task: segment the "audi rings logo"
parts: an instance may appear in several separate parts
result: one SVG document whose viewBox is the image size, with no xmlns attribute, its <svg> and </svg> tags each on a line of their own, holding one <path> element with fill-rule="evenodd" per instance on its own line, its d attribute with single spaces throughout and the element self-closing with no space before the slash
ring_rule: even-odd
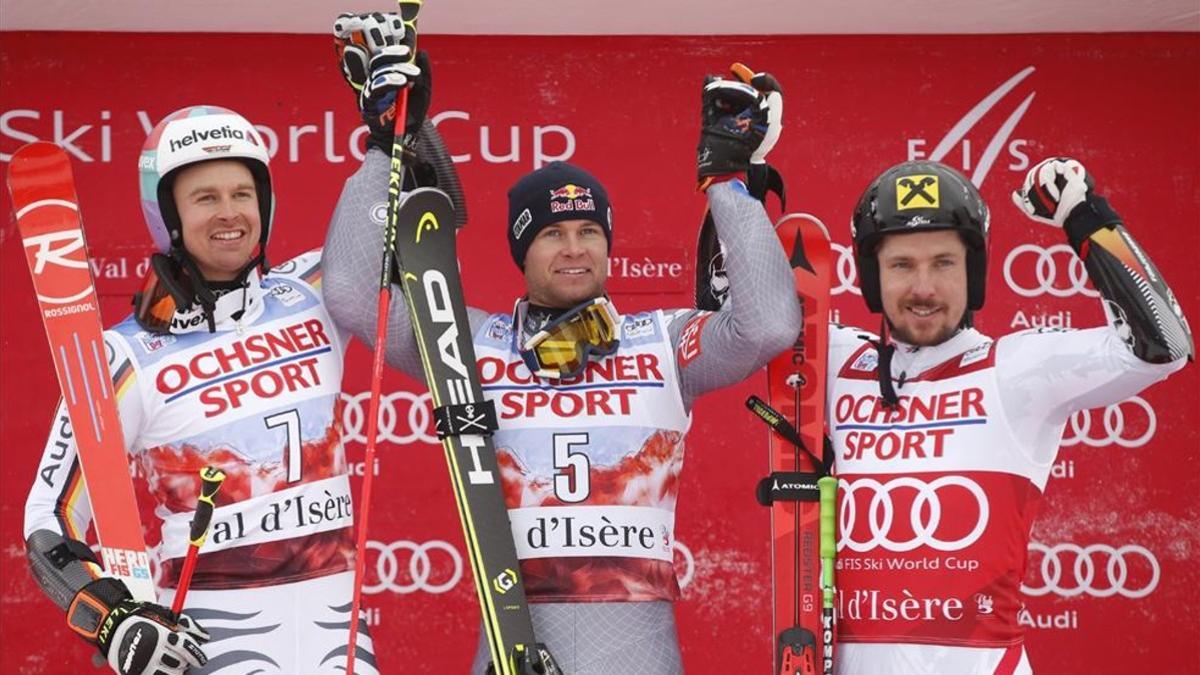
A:
<svg viewBox="0 0 1200 675">
<path fill-rule="evenodd" d="M 1035 585 L 1022 584 L 1021 591 L 1029 596 L 1042 596 L 1052 593 L 1064 597 L 1073 597 L 1085 594 L 1099 598 L 1110 597 L 1118 594 L 1131 599 L 1143 598 L 1153 592 L 1158 584 L 1161 572 L 1159 564 L 1152 552 L 1140 545 L 1130 544 L 1116 548 L 1105 544 L 1095 544 L 1084 546 L 1068 543 L 1049 545 L 1031 541 L 1027 547 L 1030 554 L 1030 568 Z M 1039 563 L 1036 554 L 1042 554 Z"/>
<path fill-rule="evenodd" d="M 1068 419 L 1061 445 L 1067 447 L 1082 444 L 1091 447 L 1100 447 L 1114 444 L 1126 448 L 1135 448 L 1145 446 L 1155 435 L 1157 424 L 1155 411 L 1147 401 L 1138 395 L 1119 403 L 1096 409 L 1078 411 Z"/>
<path fill-rule="evenodd" d="M 852 248 L 836 243 L 831 243 L 832 249 L 838 255 L 834 270 L 837 280 L 837 285 L 831 289 L 831 295 L 837 295 L 848 292 L 857 295 L 862 295 L 857 283 L 857 270 Z"/>
<path fill-rule="evenodd" d="M 1080 293 L 1089 297 L 1099 297 L 1098 292 L 1088 287 L 1088 276 L 1084 263 L 1067 244 L 1058 244 L 1045 248 L 1030 244 L 1023 244 L 1011 250 L 1005 260 L 1003 268 L 1004 277 L 1009 287 L 1020 296 L 1031 298 L 1046 294 L 1062 298 Z"/>
<path fill-rule="evenodd" d="M 884 483 L 868 478 L 843 483 L 839 513 L 839 550 L 847 547 L 856 552 L 867 552 L 879 547 L 892 552 L 905 552 L 924 546 L 943 552 L 961 550 L 973 544 L 985 530 L 989 517 L 989 503 L 983 489 L 971 479 L 960 476 L 943 476 L 928 482 L 912 477 L 893 478 Z M 864 520 L 870 536 L 861 540 L 854 538 L 862 529 L 857 512 L 860 505 L 856 496 L 860 491 L 871 495 Z M 893 529 L 897 519 L 896 512 L 905 510 L 903 505 L 907 505 L 908 523 Z M 976 520 L 969 531 L 962 532 L 971 517 Z M 897 535 L 895 531 L 906 532 L 911 528 L 911 536 Z M 943 513 L 955 514 L 943 524 Z"/>
<path fill-rule="evenodd" d="M 431 395 L 427 392 L 419 393 L 404 391 L 395 391 L 381 397 L 378 425 L 379 441 L 400 444 L 408 444 L 418 441 L 435 444 L 439 441 L 432 431 Z M 354 395 L 341 393 L 345 406 L 343 415 L 344 441 L 366 443 L 367 414 L 370 392 L 364 392 Z"/>
<path fill-rule="evenodd" d="M 409 594 L 421 591 L 433 594 L 440 594 L 452 590 L 462 578 L 464 573 L 464 564 L 460 552 L 446 541 L 436 540 L 419 543 L 403 540 L 391 542 L 390 544 L 369 540 L 367 544 L 367 560 L 365 566 L 368 572 L 363 588 L 363 593 L 376 594 L 386 591 L 403 594 Z M 372 567 L 371 560 L 373 556 L 375 561 Z M 375 575 L 369 574 L 373 568 Z"/>
</svg>

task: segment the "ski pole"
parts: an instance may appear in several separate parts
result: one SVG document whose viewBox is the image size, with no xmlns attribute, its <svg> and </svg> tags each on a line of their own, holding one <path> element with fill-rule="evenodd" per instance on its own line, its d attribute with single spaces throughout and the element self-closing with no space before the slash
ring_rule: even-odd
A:
<svg viewBox="0 0 1200 675">
<path fill-rule="evenodd" d="M 819 543 L 821 566 L 823 655 L 822 653 L 822 673 L 829 675 L 833 673 L 835 571 L 836 542 L 835 525 L 838 481 L 835 477 L 826 475 L 817 480 L 820 493 L 819 530 Z"/>
<path fill-rule="evenodd" d="M 213 499 L 227 475 L 215 466 L 207 466 L 200 471 L 201 489 L 197 502 L 197 507 L 191 523 L 189 536 L 190 542 L 171 609 L 173 613 L 179 614 L 183 608 L 200 549 L 206 540 L 215 506 Z"/>
<path fill-rule="evenodd" d="M 407 87 L 398 92 L 395 107 L 394 130 L 388 185 L 388 217 L 384 232 L 382 263 L 377 311 L 376 335 L 371 374 L 371 390 L 367 415 L 367 440 L 364 458 L 363 481 L 359 512 L 356 517 L 358 530 L 346 670 L 347 675 L 353 675 L 361 605 L 362 590 L 365 574 L 366 538 L 377 441 L 377 431 L 391 293 L 392 275 L 403 172 L 404 136 L 407 112 L 408 91 Z M 407 34 L 412 30 L 411 59 L 416 59 L 416 19 L 423 0 L 398 0 L 401 17 Z"/>
</svg>

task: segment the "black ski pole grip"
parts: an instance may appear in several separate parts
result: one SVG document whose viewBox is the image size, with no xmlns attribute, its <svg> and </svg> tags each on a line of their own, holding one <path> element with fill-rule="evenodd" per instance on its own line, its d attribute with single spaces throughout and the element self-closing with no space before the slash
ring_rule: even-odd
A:
<svg viewBox="0 0 1200 675">
<path fill-rule="evenodd" d="M 796 429 L 783 415 L 757 396 L 751 395 L 746 401 L 746 407 L 775 432 L 804 452 L 810 459 L 814 468 L 822 468 L 827 472 L 829 468 L 826 463 L 817 457 L 807 448 Z"/>
</svg>

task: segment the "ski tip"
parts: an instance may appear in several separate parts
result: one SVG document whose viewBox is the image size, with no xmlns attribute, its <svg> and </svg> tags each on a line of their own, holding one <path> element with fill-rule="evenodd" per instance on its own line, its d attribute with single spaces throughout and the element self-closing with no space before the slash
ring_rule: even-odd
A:
<svg viewBox="0 0 1200 675">
<path fill-rule="evenodd" d="M 830 234 L 828 228 L 819 218 L 814 215 L 800 212 L 786 214 L 777 221 L 775 226 L 777 230 L 786 224 L 800 229 L 804 223 L 811 223 L 818 227 L 823 234 L 825 239 L 831 240 Z"/>
<path fill-rule="evenodd" d="M 21 146 L 12 156 L 11 165 L 20 162 L 38 161 L 53 158 L 65 157 L 66 153 L 61 147 L 54 143 L 45 141 L 37 141 Z"/>
<path fill-rule="evenodd" d="M 12 155 L 7 172 L 7 184 L 12 201 L 14 213 L 21 214 L 25 207 L 38 202 L 45 202 L 68 206 L 77 210 L 72 171 L 69 158 L 64 150 L 54 143 L 39 141 L 22 146 Z"/>
</svg>

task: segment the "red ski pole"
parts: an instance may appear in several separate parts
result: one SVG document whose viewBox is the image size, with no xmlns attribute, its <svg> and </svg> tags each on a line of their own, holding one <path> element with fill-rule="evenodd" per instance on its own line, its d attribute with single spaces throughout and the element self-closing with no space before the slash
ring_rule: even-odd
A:
<svg viewBox="0 0 1200 675">
<path fill-rule="evenodd" d="M 214 466 L 207 466 L 199 472 L 202 483 L 195 514 L 191 522 L 189 538 L 190 542 L 171 609 L 176 615 L 182 610 L 197 560 L 199 550 L 206 540 L 215 506 L 212 500 L 226 477 L 224 472 Z"/>
<path fill-rule="evenodd" d="M 352 606 L 349 621 L 349 633 L 346 674 L 354 675 L 354 669 L 363 583 L 365 577 L 366 539 L 377 442 L 377 431 L 389 312 L 397 230 L 397 222 L 403 178 L 404 137 L 407 113 L 408 87 L 398 92 L 395 107 L 394 132 L 388 186 L 388 216 L 384 234 L 382 265 L 377 310 L 376 333 L 371 374 L 371 389 L 367 415 L 366 447 L 364 457 L 363 480 L 359 509 L 355 515 L 357 535 Z M 413 38 L 409 43 L 412 50 L 412 59 L 416 58 L 416 16 L 421 7 L 421 0 L 398 0 L 401 17 L 407 32 L 412 30 Z"/>
</svg>

